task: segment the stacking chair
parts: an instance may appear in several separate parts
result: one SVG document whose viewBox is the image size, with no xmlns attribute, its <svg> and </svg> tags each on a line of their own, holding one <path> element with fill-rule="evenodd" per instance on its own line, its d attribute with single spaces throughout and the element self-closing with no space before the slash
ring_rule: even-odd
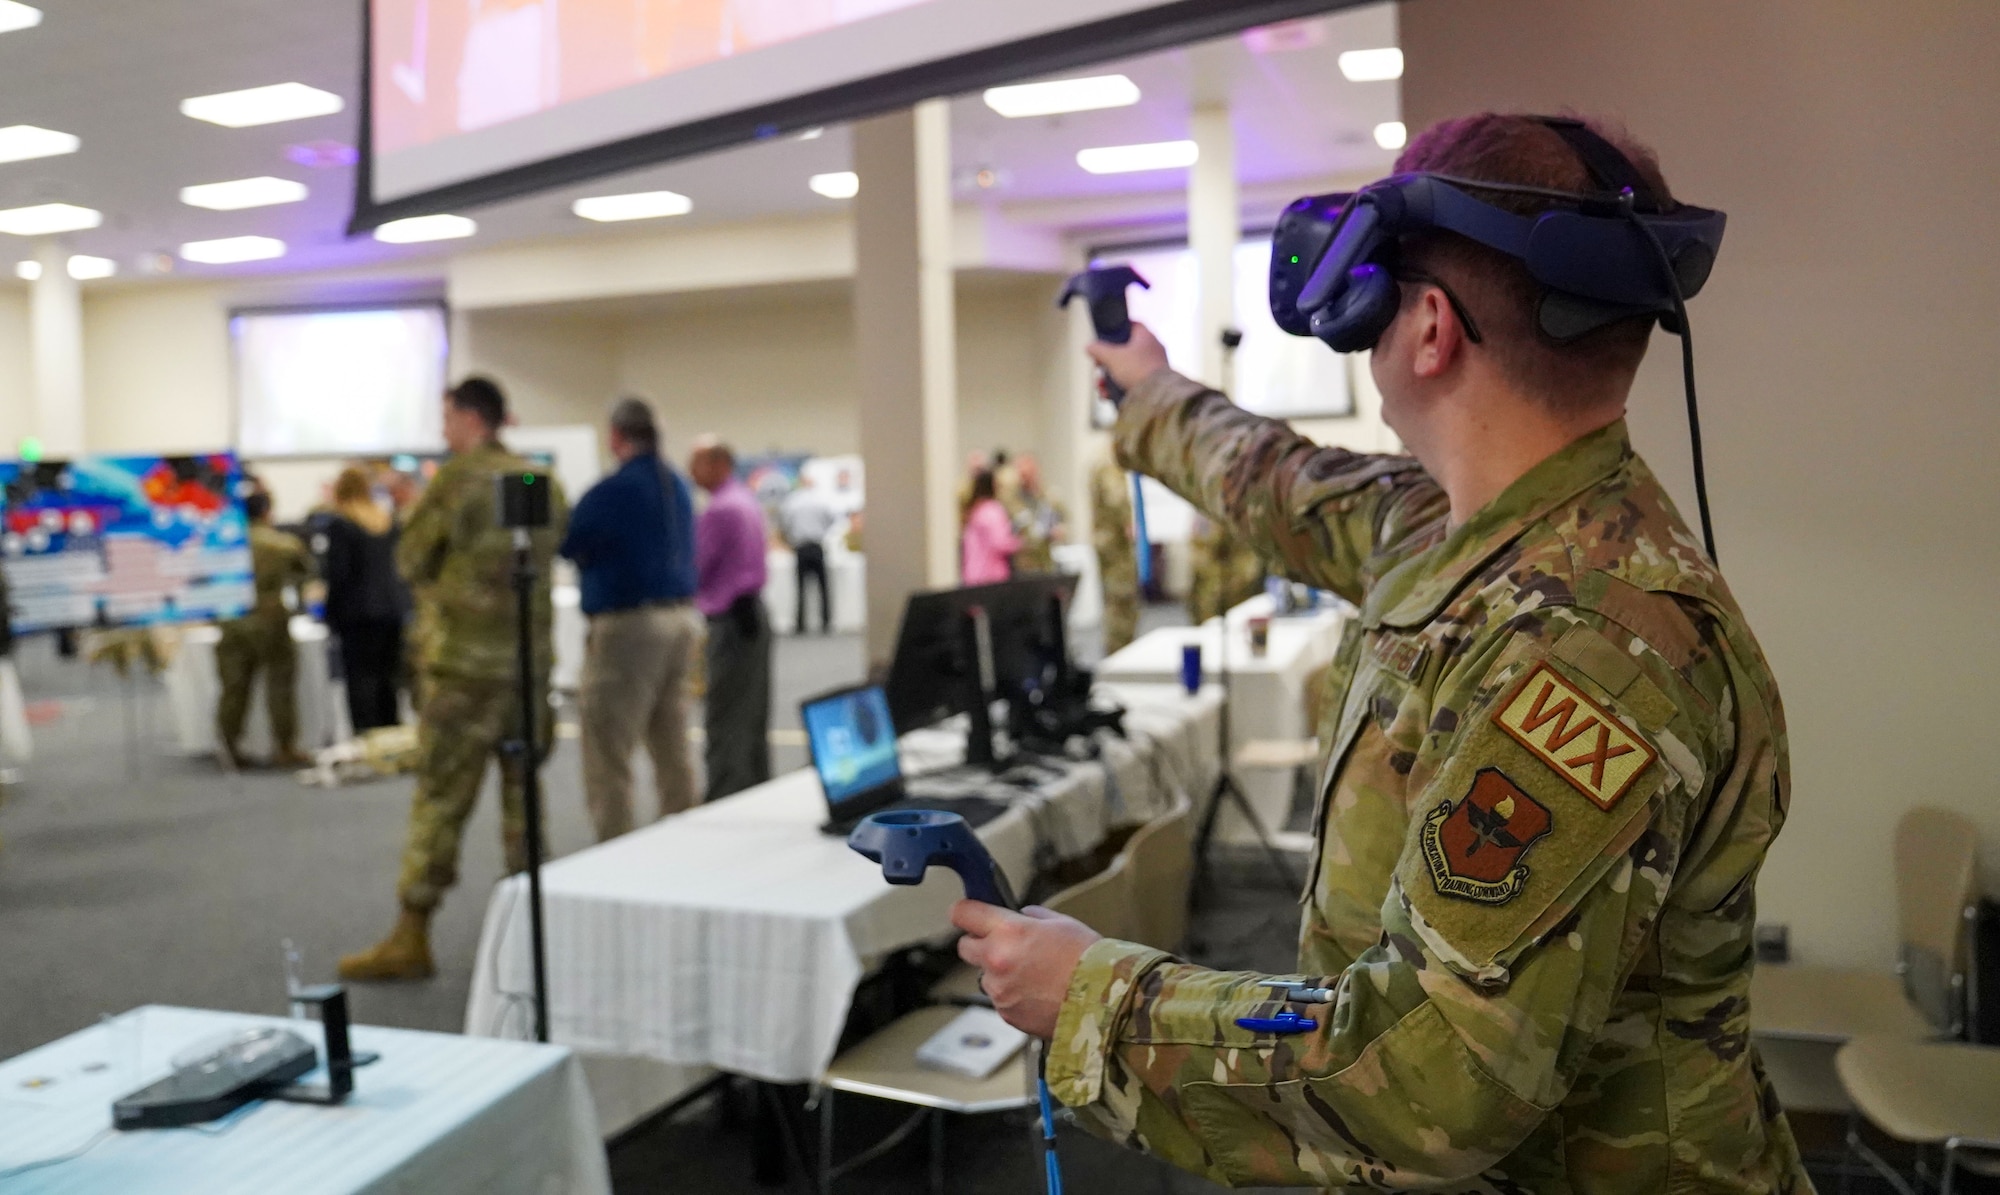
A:
<svg viewBox="0 0 2000 1195">
<path fill-rule="evenodd" d="M 1302 797 L 1309 806 L 1315 796 L 1311 788 L 1318 778 L 1321 759 L 1320 740 L 1310 735 L 1299 739 L 1254 739 L 1243 743 L 1236 750 L 1231 765 L 1235 773 L 1276 772 L 1289 774 L 1292 779 L 1295 805 Z M 1325 687 L 1328 668 L 1322 666 L 1307 678 L 1303 695 L 1305 725 L 1316 732 L 1322 718 L 1326 701 Z M 1274 843 L 1284 850 L 1294 852 L 1310 852 L 1315 844 L 1310 834 L 1278 825 L 1270 828 Z"/>
<path fill-rule="evenodd" d="M 934 1195 L 942 1195 L 945 1185 L 945 1114 L 977 1115 L 1026 1108 L 1037 1103 L 1031 1043 L 987 1079 L 975 1080 L 918 1066 L 914 1056 L 920 1045 L 964 1010 L 948 1003 L 915 1010 L 836 1058 L 823 1076 L 819 1102 L 820 1119 L 819 1190 L 830 1195 L 836 1178 L 886 1154 L 928 1122 L 930 1130 L 930 1186 Z M 1108 936 L 1129 937 L 1133 911 L 1132 852 L 1128 847 L 1102 872 L 1048 899 L 1046 907 L 1077 919 Z M 838 1165 L 833 1161 L 835 1095 L 842 1091 L 914 1106 L 919 1111 L 882 1141 Z M 932 999 L 948 999 L 947 988 L 970 988 L 970 994 L 958 1003 L 985 1003 L 976 970 L 963 966 L 932 990 Z"/>
<path fill-rule="evenodd" d="M 1126 845 L 1121 857 L 1129 860 L 1130 886 L 1128 920 L 1123 939 L 1170 952 L 1178 951 L 1187 937 L 1190 892 L 1194 871 L 1194 825 L 1191 805 L 1183 801 L 1175 810 L 1143 826 Z"/>
<path fill-rule="evenodd" d="M 1943 1163 L 1938 1183 L 1940 1195 L 1952 1195 L 1958 1169 L 2000 1177 L 2000 1048 L 1951 1042 L 1922 1042 L 1896 1037 L 1864 1037 L 1848 1042 L 1836 1055 L 1835 1066 L 1843 1087 L 1859 1114 L 1893 1139 L 1923 1148 L 1942 1147 Z M 1914 1195 L 1915 1188 L 1865 1144 L 1851 1124 L 1848 1146 L 1904 1195 Z"/>
<path fill-rule="evenodd" d="M 1863 1036 L 1914 1041 L 1958 1035 L 1965 1022 L 1968 966 L 1967 919 L 1978 897 L 1975 863 L 1976 827 L 1959 815 L 1936 809 L 1913 809 L 1898 822 L 1894 848 L 1900 951 L 1896 974 L 1770 964 L 1757 967 L 1751 986 L 1752 1034 L 1775 1039 L 1840 1044 Z"/>
</svg>

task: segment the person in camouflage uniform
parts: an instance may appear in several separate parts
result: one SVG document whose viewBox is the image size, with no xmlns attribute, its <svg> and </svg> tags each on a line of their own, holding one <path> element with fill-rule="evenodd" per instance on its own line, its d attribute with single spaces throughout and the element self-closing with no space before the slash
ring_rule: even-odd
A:
<svg viewBox="0 0 2000 1195">
<path fill-rule="evenodd" d="M 1131 643 L 1136 634 L 1141 604 L 1129 476 L 1107 457 L 1094 467 L 1090 481 L 1093 510 L 1093 541 L 1098 559 L 1103 603 L 1104 655 L 1109 656 Z"/>
<path fill-rule="evenodd" d="M 297 651 L 290 632 L 290 610 L 284 600 L 285 592 L 305 583 L 313 575 L 312 558 L 303 541 L 270 525 L 271 498 L 260 488 L 246 499 L 254 579 L 254 603 L 247 615 L 222 623 L 215 658 L 221 686 L 216 715 L 217 752 L 228 767 L 242 766 L 239 745 L 248 713 L 252 686 L 259 673 L 263 673 L 273 749 L 273 765 L 293 768 L 311 762 L 297 750 Z"/>
<path fill-rule="evenodd" d="M 1217 617 L 1263 591 L 1266 569 L 1258 554 L 1224 525 L 1213 520 L 1198 516 L 1198 525 L 1190 540 L 1192 579 L 1187 604 L 1190 621 L 1198 626 L 1211 618 Z"/>
<path fill-rule="evenodd" d="M 1186 495 L 1293 579 L 1334 591 L 1360 606 L 1337 658 L 1345 684 L 1316 818 L 1317 856 L 1305 896 L 1296 976 L 1209 972 L 1039 910 L 1026 917 L 963 901 L 953 912 L 995 1005 L 1016 1025 L 1049 1040 L 1048 1082 L 1086 1125 L 1224 1183 L 1469 1192 L 1809 1192 L 1792 1135 L 1749 1037 L 1755 877 L 1787 811 L 1789 779 L 1783 716 L 1773 676 L 1728 587 L 1628 438 L 1623 407 L 1651 326 L 1627 319 L 1565 348 L 1536 338 L 1533 280 L 1490 251 L 1435 235 L 1402 243 L 1403 304 L 1372 357 L 1387 416 L 1418 459 L 1366 456 L 1318 446 L 1171 372 L 1151 332 L 1092 353 L 1129 392 L 1116 430 L 1120 456 Z M 1440 125 L 1414 141 L 1397 168 L 1579 191 L 1592 185 L 1580 162 L 1545 124 L 1490 114 Z M 1306 1019 L 1273 1032 L 1280 1010 Z M 1626 152 L 1656 179 L 1650 154 Z"/>
<path fill-rule="evenodd" d="M 451 455 L 413 509 L 398 544 L 398 567 L 430 615 L 430 632 L 421 643 L 417 779 L 398 887 L 401 915 L 390 936 L 372 949 L 341 959 L 338 972 L 346 980 L 427 979 L 434 971 L 429 945 L 429 922 L 444 893 L 456 883 L 463 828 L 475 805 L 489 758 L 497 758 L 501 768 L 503 849 L 510 873 L 525 869 L 524 785 L 527 762 L 501 749 L 519 734 L 520 706 L 513 534 L 497 522 L 496 478 L 534 467 L 502 446 L 497 435 L 507 416 L 504 395 L 492 381 L 476 377 L 463 381 L 446 396 L 445 431 Z M 531 532 L 535 582 L 532 597 L 537 741 L 532 766 L 539 767 L 553 739 L 546 692 L 553 658 L 551 572 L 554 550 L 566 527 L 567 509 L 561 488 L 551 477 L 551 526 Z"/>
<path fill-rule="evenodd" d="M 1054 573 L 1058 571 L 1053 552 L 1055 545 L 1064 542 L 1066 515 L 1061 506 L 1045 495 L 1038 463 L 1033 456 L 1022 455 L 1015 466 L 1017 481 L 1010 496 L 1003 499 L 1023 548 L 1013 556 L 1015 575 Z"/>
</svg>

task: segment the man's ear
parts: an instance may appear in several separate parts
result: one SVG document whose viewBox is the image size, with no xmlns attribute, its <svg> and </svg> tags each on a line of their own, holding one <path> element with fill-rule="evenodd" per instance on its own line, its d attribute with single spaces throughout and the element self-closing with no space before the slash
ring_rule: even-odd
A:
<svg viewBox="0 0 2000 1195">
<path fill-rule="evenodd" d="M 1409 323 L 1408 333 L 1413 339 L 1412 371 L 1418 378 L 1433 379 L 1441 377 L 1457 365 L 1467 343 L 1464 326 L 1443 291 L 1434 285 L 1423 285 L 1416 299 L 1403 316 Z"/>
</svg>

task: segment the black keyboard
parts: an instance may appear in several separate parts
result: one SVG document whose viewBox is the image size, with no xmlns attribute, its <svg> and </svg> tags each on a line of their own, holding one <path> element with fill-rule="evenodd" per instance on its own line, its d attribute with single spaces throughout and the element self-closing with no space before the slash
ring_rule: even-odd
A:
<svg viewBox="0 0 2000 1195">
<path fill-rule="evenodd" d="M 959 814 L 974 830 L 982 827 L 1005 813 L 1010 806 L 1007 802 L 979 796 L 927 797 L 912 795 L 856 818 L 828 822 L 821 827 L 821 832 L 830 836 L 845 837 L 867 816 L 877 813 L 922 810 L 935 810 Z"/>
</svg>

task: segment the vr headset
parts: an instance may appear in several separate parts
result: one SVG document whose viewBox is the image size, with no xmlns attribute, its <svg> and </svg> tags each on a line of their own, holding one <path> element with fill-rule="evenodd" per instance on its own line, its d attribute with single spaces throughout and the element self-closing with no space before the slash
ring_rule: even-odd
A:
<svg viewBox="0 0 2000 1195">
<path fill-rule="evenodd" d="M 1372 348 L 1396 315 L 1401 301 L 1398 251 L 1403 235 L 1434 230 L 1451 231 L 1523 262 L 1532 277 L 1546 289 L 1537 313 L 1540 330 L 1558 344 L 1573 341 L 1609 324 L 1636 317 L 1655 317 L 1669 331 L 1686 336 L 1684 301 L 1700 292 L 1714 263 L 1727 219 L 1721 212 L 1683 204 L 1669 211 L 1622 152 L 1575 119 L 1540 117 L 1575 149 L 1600 191 L 1579 193 L 1423 173 L 1396 175 L 1354 192 L 1307 197 L 1285 210 L 1274 235 L 1269 304 L 1277 324 L 1292 335 L 1316 337 L 1342 354 Z M 1518 215 L 1474 197 L 1472 190 L 1530 196 L 1556 205 L 1534 215 Z"/>
</svg>

